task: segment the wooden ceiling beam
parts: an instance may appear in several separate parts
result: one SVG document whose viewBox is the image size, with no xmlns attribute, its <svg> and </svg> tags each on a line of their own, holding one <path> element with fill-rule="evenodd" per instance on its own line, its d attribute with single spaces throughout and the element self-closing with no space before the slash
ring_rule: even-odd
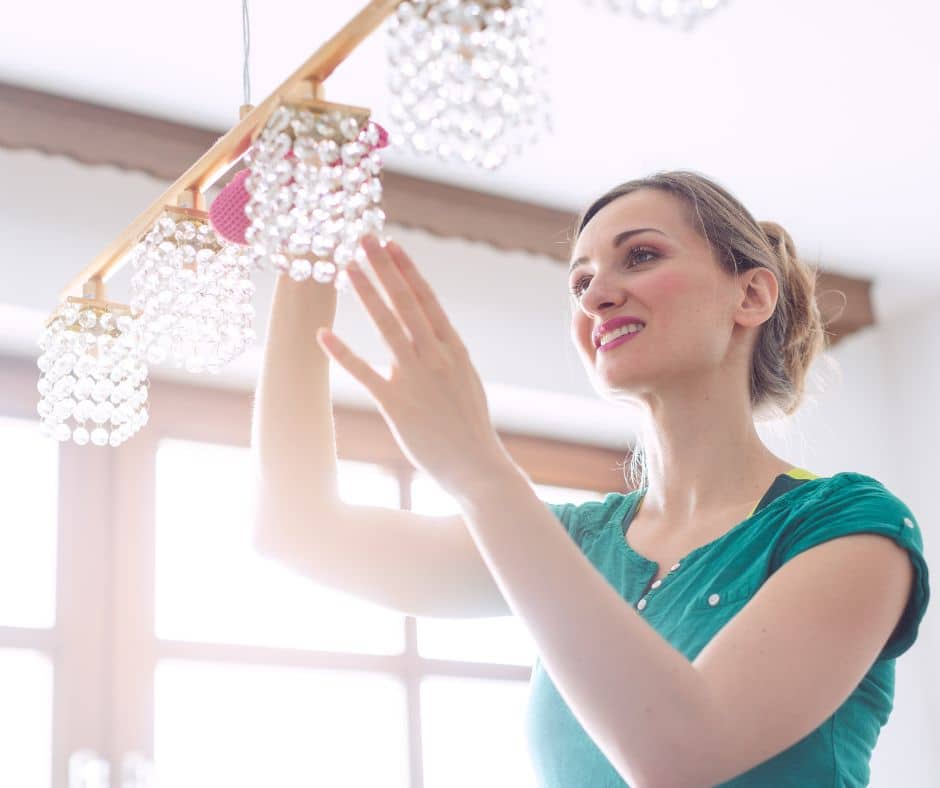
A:
<svg viewBox="0 0 940 788">
<path fill-rule="evenodd" d="M 106 165 L 149 175 L 172 182 L 221 137 L 219 131 L 200 128 L 0 82 L 0 148 L 36 150 L 54 156 L 63 156 L 91 166 Z M 499 249 L 534 253 L 566 262 L 577 216 L 573 213 L 424 179 L 385 169 L 381 175 L 384 188 L 383 207 L 390 223 L 420 229 L 442 237 L 457 237 L 490 245 Z M 822 271 L 818 283 L 818 302 L 827 326 L 830 344 L 875 322 L 870 280 Z"/>
</svg>

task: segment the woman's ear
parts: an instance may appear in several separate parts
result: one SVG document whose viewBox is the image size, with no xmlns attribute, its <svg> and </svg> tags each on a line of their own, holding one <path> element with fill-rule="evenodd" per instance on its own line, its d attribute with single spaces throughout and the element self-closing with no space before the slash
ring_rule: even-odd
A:
<svg viewBox="0 0 940 788">
<path fill-rule="evenodd" d="M 765 322 L 772 316 L 778 300 L 779 286 L 775 275 L 770 269 L 759 266 L 741 272 L 738 277 L 738 285 L 740 292 L 740 300 L 736 315 L 736 323 L 747 326 L 758 326 Z"/>
</svg>

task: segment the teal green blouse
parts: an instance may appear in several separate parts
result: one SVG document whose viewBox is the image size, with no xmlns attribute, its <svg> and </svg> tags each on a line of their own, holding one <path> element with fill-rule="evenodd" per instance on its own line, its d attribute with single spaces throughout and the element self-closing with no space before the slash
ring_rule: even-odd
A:
<svg viewBox="0 0 940 788">
<path fill-rule="evenodd" d="M 749 516 L 721 537 L 692 551 L 673 566 L 656 589 L 647 590 L 659 566 L 631 549 L 624 536 L 645 489 L 628 493 L 608 493 L 604 499 L 578 505 L 546 503 L 584 554 L 615 589 L 664 638 L 691 661 L 782 564 L 818 544 L 850 533 L 869 532 L 889 537 L 908 551 L 915 571 L 915 582 L 903 616 L 873 665 L 848 699 L 820 726 L 796 744 L 721 785 L 739 788 L 775 788 L 785 786 L 867 786 L 870 758 L 882 725 L 886 723 L 893 705 L 895 660 L 914 643 L 929 600 L 928 571 L 923 555 L 922 533 L 910 509 L 874 478 L 850 471 L 822 478 L 801 469 L 794 469 L 779 476 Z M 526 734 L 535 771 L 541 788 L 623 788 L 626 784 L 572 714 L 538 659 L 532 672 L 526 717 Z"/>
</svg>

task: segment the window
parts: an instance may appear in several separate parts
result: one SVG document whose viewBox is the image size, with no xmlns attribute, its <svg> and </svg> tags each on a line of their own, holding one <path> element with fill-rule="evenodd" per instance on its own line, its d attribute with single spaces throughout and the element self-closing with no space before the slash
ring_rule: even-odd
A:
<svg viewBox="0 0 940 788">
<path fill-rule="evenodd" d="M 36 423 L 20 419 L 0 418 L 0 433 L 3 449 L 0 453 L 0 477 L 3 481 L 3 497 L 4 515 L 0 520 L 0 627 L 52 628 L 55 623 L 55 613 L 58 481 L 58 445 L 40 434 Z"/>
<path fill-rule="evenodd" d="M 476 788 L 480 786 L 534 786 L 535 782 L 528 755 L 528 749 L 521 717 L 528 691 L 525 681 L 506 681 L 479 679 L 431 677 L 423 680 L 421 690 L 421 707 L 424 753 L 424 788 Z"/>
<path fill-rule="evenodd" d="M 58 445 L 39 434 L 38 423 L 22 419 L 0 418 L 0 478 L 3 482 L 4 515 L 0 520 L 0 700 L 0 784 L 28 788 L 48 788 L 51 782 L 53 665 L 50 644 L 56 621 L 55 611 L 58 487 Z"/>
<path fill-rule="evenodd" d="M 0 740 L 4 743 L 0 750 L 0 785 L 22 788 L 48 788 L 51 783 L 52 693 L 53 673 L 51 660 L 47 654 L 30 650 L 0 648 L 0 716 Z"/>
<path fill-rule="evenodd" d="M 166 439 L 158 444 L 156 494 L 156 636 L 166 640 L 195 641 L 354 653 L 400 654 L 404 641 L 402 617 L 325 588 L 318 587 L 277 564 L 259 557 L 251 546 L 252 483 L 249 448 Z M 348 497 L 354 490 L 360 503 L 398 508 L 398 489 L 385 476 L 362 464 L 341 463 L 340 479 Z"/>
<path fill-rule="evenodd" d="M 334 786 L 375 786 L 408 788 L 408 773 L 404 686 L 393 678 L 379 674 L 252 665 L 162 660 L 156 670 L 155 760 L 162 783 L 171 788 L 203 788 L 210 785 L 231 788 Z"/>
<path fill-rule="evenodd" d="M 151 382 L 149 427 L 119 449 L 61 444 L 40 435 L 35 416 L 35 368 L 0 359 L 0 467 L 5 507 L 0 530 L 0 743 L 0 786 L 43 788 L 68 784 L 69 764 L 85 760 L 98 770 L 109 760 L 112 779 L 140 753 L 156 762 L 157 779 L 164 788 L 333 785 L 443 788 L 487 784 L 533 785 L 522 716 L 536 649 L 522 624 L 511 616 L 471 620 L 414 619 L 317 584 L 253 552 L 250 531 L 254 489 L 246 429 L 251 403 L 245 395 Z M 375 460 L 339 460 L 339 494 L 348 504 L 410 508 L 429 515 L 456 511 L 455 502 L 384 445 L 375 449 Z M 567 488 L 535 487 L 542 500 L 577 501 L 597 495 Z M 366 455 L 383 439 L 373 424 L 357 421 Z"/>
</svg>

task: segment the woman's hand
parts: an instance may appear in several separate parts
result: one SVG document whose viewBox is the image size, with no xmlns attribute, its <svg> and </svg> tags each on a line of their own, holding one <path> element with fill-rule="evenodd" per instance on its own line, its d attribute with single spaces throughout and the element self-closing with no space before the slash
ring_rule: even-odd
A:
<svg viewBox="0 0 940 788">
<path fill-rule="evenodd" d="M 491 422 L 483 386 L 466 349 L 430 287 L 407 254 L 392 240 L 384 248 L 374 236 L 366 235 L 361 242 L 380 283 L 388 295 L 392 309 L 387 306 L 367 276 L 353 262 L 347 270 L 354 291 L 393 354 L 390 379 L 383 378 L 326 327 L 317 331 L 317 340 L 324 352 L 364 385 L 376 403 L 407 459 L 455 496 L 477 481 L 483 481 L 505 466 L 508 456 Z"/>
</svg>

